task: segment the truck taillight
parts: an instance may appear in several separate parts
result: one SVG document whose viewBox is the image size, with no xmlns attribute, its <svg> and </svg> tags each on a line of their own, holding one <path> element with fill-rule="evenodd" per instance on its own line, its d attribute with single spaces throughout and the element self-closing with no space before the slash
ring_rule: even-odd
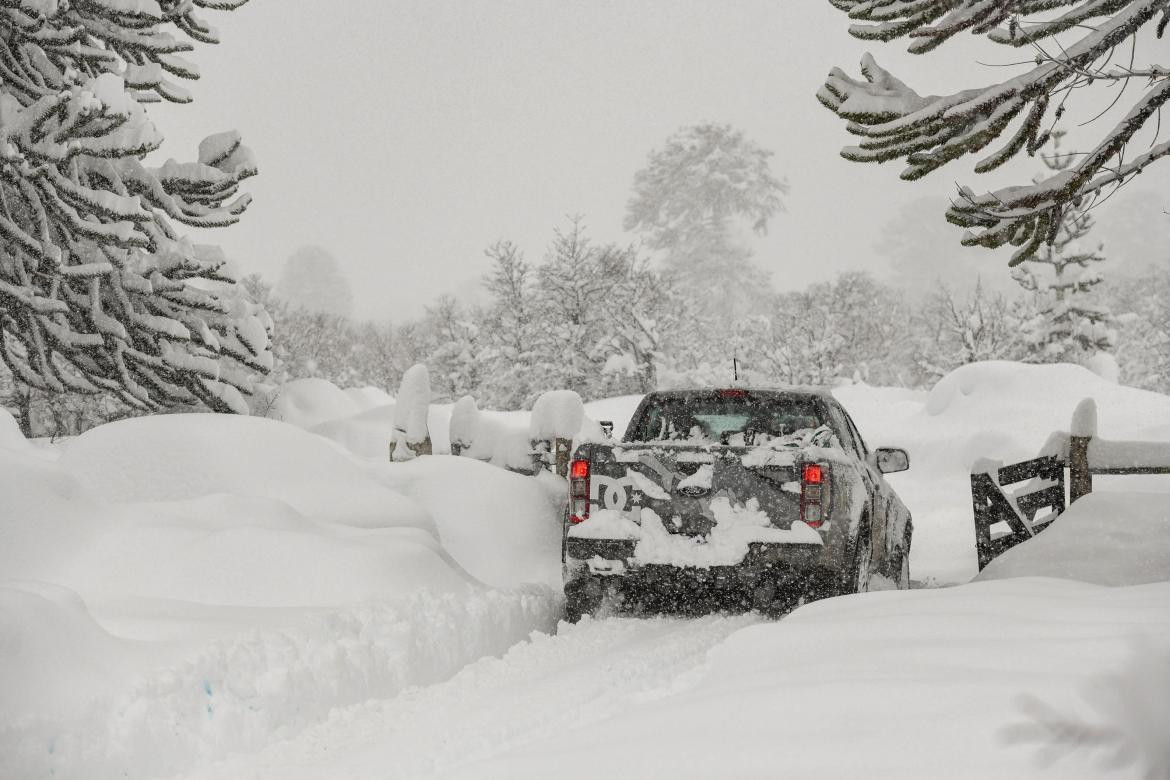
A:
<svg viewBox="0 0 1170 780">
<path fill-rule="evenodd" d="M 802 465 L 801 476 L 801 486 L 800 519 L 811 527 L 818 528 L 823 524 L 826 514 L 826 509 L 829 471 L 827 467 L 817 463 L 807 463 Z"/>
<path fill-rule="evenodd" d="M 577 459 L 571 462 L 569 470 L 569 498 L 570 504 L 569 519 L 571 523 L 576 524 L 583 522 L 589 518 L 590 466 L 589 460 Z"/>
</svg>

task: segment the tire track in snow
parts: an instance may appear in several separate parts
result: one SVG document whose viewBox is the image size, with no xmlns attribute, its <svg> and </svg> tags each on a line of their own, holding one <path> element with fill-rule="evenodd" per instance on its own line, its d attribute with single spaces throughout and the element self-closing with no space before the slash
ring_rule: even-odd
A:
<svg viewBox="0 0 1170 780">
<path fill-rule="evenodd" d="M 444 683 L 407 690 L 397 697 L 334 711 L 326 722 L 252 756 L 243 756 L 208 767 L 192 777 L 365 777 L 394 778 L 417 777 L 450 769 L 562 731 L 585 728 L 621 710 L 625 705 L 664 696 L 686 687 L 702 670 L 708 651 L 736 631 L 762 619 L 750 614 L 686 619 L 659 617 L 649 619 L 617 618 L 561 625 L 558 635 L 534 634 L 530 640 L 514 646 L 502 658 L 486 658 L 471 664 Z"/>
</svg>

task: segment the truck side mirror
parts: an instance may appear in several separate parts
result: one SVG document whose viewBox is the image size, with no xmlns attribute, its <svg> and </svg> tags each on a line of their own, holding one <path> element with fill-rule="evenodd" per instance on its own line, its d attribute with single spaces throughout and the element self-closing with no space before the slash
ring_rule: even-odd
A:
<svg viewBox="0 0 1170 780">
<path fill-rule="evenodd" d="M 909 468 L 909 458 L 908 454 L 905 450 L 897 448 L 879 448 L 875 450 L 874 457 L 877 469 L 883 474 L 904 471 Z"/>
</svg>

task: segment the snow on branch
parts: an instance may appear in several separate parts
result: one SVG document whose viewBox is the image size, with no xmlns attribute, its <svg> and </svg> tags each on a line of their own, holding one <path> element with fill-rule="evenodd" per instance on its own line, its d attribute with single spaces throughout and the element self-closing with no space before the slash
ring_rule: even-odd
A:
<svg viewBox="0 0 1170 780">
<path fill-rule="evenodd" d="M 1067 170 L 1042 181 L 979 195 L 964 187 L 946 216 L 950 222 L 969 229 L 962 242 L 967 246 L 1017 246 L 1012 266 L 1034 255 L 1041 245 L 1052 242 L 1066 205 L 1102 196 L 1105 189 L 1120 186 L 1159 158 L 1170 155 L 1170 142 L 1158 143 L 1160 109 L 1170 98 L 1170 69 L 1156 64 L 1145 69 L 1111 64 L 1112 52 L 1151 23 L 1160 37 L 1170 16 L 1168 0 L 1036 0 L 1008 3 L 1001 0 L 885 0 L 829 0 L 856 22 L 849 30 L 858 38 L 888 41 L 906 36 L 913 40 L 908 49 L 916 54 L 931 51 L 961 31 L 979 34 L 998 44 L 1034 51 L 1032 68 L 1010 79 L 941 96 L 923 96 L 883 68 L 867 53 L 862 60 L 859 80 L 834 67 L 816 97 L 849 123 L 846 130 L 862 139 L 841 152 L 846 159 L 861 162 L 907 161 L 901 178 L 913 181 L 960 157 L 981 152 L 999 140 L 1000 144 L 975 164 L 976 174 L 996 169 L 1022 150 L 1033 155 L 1046 141 L 1071 92 L 1098 82 L 1145 81 L 1148 87 L 1121 121 L 1108 131 L 1097 146 Z M 1139 155 L 1126 155 L 1126 149 L 1153 118 L 1156 124 L 1153 141 Z M 1082 38 L 1066 46 L 1055 40 L 1040 44 L 1056 35 L 1083 31 Z"/>
</svg>

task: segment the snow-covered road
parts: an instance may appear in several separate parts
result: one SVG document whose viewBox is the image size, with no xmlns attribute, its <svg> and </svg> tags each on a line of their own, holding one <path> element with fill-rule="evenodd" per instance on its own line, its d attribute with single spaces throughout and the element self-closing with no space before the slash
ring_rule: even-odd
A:
<svg viewBox="0 0 1170 780">
<path fill-rule="evenodd" d="M 255 756 L 244 756 L 202 769 L 191 778 L 248 777 L 295 778 L 338 777 L 414 778 L 427 775 L 601 723 L 634 703 L 657 699 L 675 692 L 700 672 L 709 650 L 738 630 L 762 620 L 755 614 L 687 619 L 670 617 L 589 619 L 577 625 L 561 624 L 557 636 L 536 634 L 500 658 L 485 658 L 466 667 L 450 680 L 433 686 L 412 689 L 394 698 L 335 711 L 327 721 L 286 742 L 277 744 Z"/>
</svg>

